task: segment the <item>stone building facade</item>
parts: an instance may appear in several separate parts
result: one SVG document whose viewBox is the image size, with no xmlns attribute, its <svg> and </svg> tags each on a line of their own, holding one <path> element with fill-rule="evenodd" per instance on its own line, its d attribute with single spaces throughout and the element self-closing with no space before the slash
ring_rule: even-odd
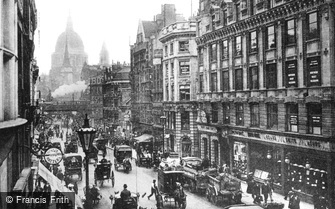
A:
<svg viewBox="0 0 335 209">
<path fill-rule="evenodd" d="M 199 0 L 199 9 L 197 39 L 199 64 L 198 78 L 199 124 L 212 132 L 207 136 L 199 135 L 201 155 L 208 154 L 214 160 L 213 156 L 219 156 L 218 163 L 229 165 L 238 177 L 243 178 L 248 172 L 253 172 L 257 180 L 261 181 L 272 176 L 275 181 L 275 187 L 283 192 L 286 185 L 294 189 L 307 201 L 312 201 L 313 195 L 323 195 L 329 202 L 329 208 L 334 208 L 334 167 L 331 163 L 334 159 L 334 115 L 334 32 L 334 1 L 308 0 L 287 1 L 283 0 L 261 0 L 257 1 L 247 0 L 219 1 Z"/>
</svg>

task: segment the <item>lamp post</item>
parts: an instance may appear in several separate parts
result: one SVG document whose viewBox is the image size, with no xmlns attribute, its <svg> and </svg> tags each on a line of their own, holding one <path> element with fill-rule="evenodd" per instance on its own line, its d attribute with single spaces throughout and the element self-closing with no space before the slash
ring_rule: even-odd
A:
<svg viewBox="0 0 335 209">
<path fill-rule="evenodd" d="M 164 115 L 160 117 L 160 121 L 163 126 L 163 156 L 165 156 L 165 130 L 166 116 Z"/>
<path fill-rule="evenodd" d="M 86 201 L 88 201 L 89 185 L 89 153 L 91 149 L 93 141 L 95 136 L 96 130 L 93 128 L 89 126 L 89 119 L 87 118 L 87 114 L 86 114 L 83 127 L 78 130 L 77 132 L 79 136 L 79 139 L 81 143 L 83 151 L 84 151 L 86 160 L 85 164 L 86 178 Z"/>
</svg>

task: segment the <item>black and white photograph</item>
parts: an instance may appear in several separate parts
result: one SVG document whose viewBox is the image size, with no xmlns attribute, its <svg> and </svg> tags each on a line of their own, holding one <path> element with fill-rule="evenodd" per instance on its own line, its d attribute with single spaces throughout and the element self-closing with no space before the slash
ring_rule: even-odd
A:
<svg viewBox="0 0 335 209">
<path fill-rule="evenodd" d="M 1 0 L 0 6 L 0 209 L 335 209 L 335 0 L 71 0 Z"/>
</svg>

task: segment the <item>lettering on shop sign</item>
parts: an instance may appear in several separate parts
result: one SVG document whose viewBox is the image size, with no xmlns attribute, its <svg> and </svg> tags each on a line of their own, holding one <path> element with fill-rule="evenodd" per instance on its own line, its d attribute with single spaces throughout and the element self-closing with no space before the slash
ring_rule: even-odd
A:
<svg viewBox="0 0 335 209">
<path fill-rule="evenodd" d="M 217 133 L 217 129 L 216 128 L 202 125 L 198 125 L 198 130 L 201 131 L 215 133 Z"/>
<path fill-rule="evenodd" d="M 262 134 L 250 132 L 246 132 L 237 130 L 234 130 L 230 132 L 232 136 L 242 137 L 246 137 L 257 140 L 267 141 L 269 142 L 281 144 L 294 146 L 299 147 L 310 148 L 322 151 L 326 151 L 330 152 L 331 151 L 335 151 L 335 145 L 334 143 L 318 141 L 314 140 L 309 140 L 297 138 L 267 134 Z"/>
</svg>

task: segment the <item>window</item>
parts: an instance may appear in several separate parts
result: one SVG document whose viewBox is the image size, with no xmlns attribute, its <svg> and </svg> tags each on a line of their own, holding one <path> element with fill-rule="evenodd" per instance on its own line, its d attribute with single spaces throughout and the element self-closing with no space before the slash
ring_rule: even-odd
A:
<svg viewBox="0 0 335 209">
<path fill-rule="evenodd" d="M 203 87 L 204 84 L 203 75 L 199 75 L 199 92 L 203 92 L 204 90 L 204 85 Z"/>
<path fill-rule="evenodd" d="M 309 40 L 319 38 L 320 35 L 319 30 L 318 16 L 317 12 L 315 12 L 307 15 L 307 28 L 308 26 L 307 33 L 307 39 Z"/>
<path fill-rule="evenodd" d="M 253 127 L 259 127 L 259 117 L 260 119 L 259 112 L 259 104 L 253 103 L 254 104 L 250 104 L 250 119 L 251 119 L 250 123 L 251 121 L 250 125 Z"/>
<path fill-rule="evenodd" d="M 257 67 L 253 67 L 249 68 L 249 80 L 250 90 L 257 89 L 259 88 L 258 73 L 258 67 L 256 66 Z"/>
<path fill-rule="evenodd" d="M 179 41 L 179 51 L 181 52 L 185 52 L 189 51 L 189 41 Z"/>
<path fill-rule="evenodd" d="M 170 55 L 173 55 L 174 53 L 174 47 L 173 43 L 170 43 Z"/>
<path fill-rule="evenodd" d="M 221 52 L 221 58 L 222 60 L 230 58 L 228 56 L 228 40 L 225 40 L 221 42 L 221 48 L 220 46 Z"/>
<path fill-rule="evenodd" d="M 223 71 L 222 72 L 222 91 L 225 91 L 223 92 L 229 91 L 229 71 L 227 70 Z"/>
<path fill-rule="evenodd" d="M 181 61 L 179 62 L 180 74 L 183 75 L 188 75 L 190 72 L 189 65 L 189 61 Z"/>
<path fill-rule="evenodd" d="M 275 32 L 275 28 L 274 26 L 270 26 L 268 27 L 267 28 L 267 43 L 266 48 L 268 49 L 272 49 L 276 48 L 276 41 Z"/>
<path fill-rule="evenodd" d="M 286 117 L 287 131 L 292 132 L 298 132 L 298 104 L 287 104 L 286 107 Z"/>
<path fill-rule="evenodd" d="M 217 123 L 218 121 L 218 103 L 211 103 L 212 117 L 212 123 Z"/>
<path fill-rule="evenodd" d="M 211 63 L 212 61 L 216 61 L 217 57 L 217 48 L 215 43 L 211 45 L 210 46 L 210 59 Z"/>
<path fill-rule="evenodd" d="M 244 112 L 243 105 L 242 103 L 237 103 L 236 106 L 236 125 L 243 126 L 244 124 L 244 114 L 243 116 Z"/>
<path fill-rule="evenodd" d="M 250 49 L 250 52 L 257 52 L 257 31 L 252 31 L 254 32 L 250 32 L 250 47 L 249 45 Z"/>
<path fill-rule="evenodd" d="M 169 56 L 168 55 L 168 47 L 169 46 L 165 45 L 165 51 L 164 49 L 165 53 L 165 57 Z"/>
<path fill-rule="evenodd" d="M 227 21 L 228 15 L 227 10 L 224 10 L 223 13 L 223 26 L 226 26 L 227 25 Z"/>
<path fill-rule="evenodd" d="M 296 43 L 296 39 L 295 26 L 295 20 L 293 19 L 291 20 L 286 21 L 286 43 L 287 45 L 294 44 Z"/>
<path fill-rule="evenodd" d="M 321 135 L 322 133 L 322 108 L 321 104 L 313 103 L 309 104 L 307 104 L 308 126 L 308 133 L 313 134 Z"/>
<path fill-rule="evenodd" d="M 236 4 L 236 21 L 239 21 L 240 20 L 241 12 L 240 4 Z"/>
<path fill-rule="evenodd" d="M 168 63 L 165 64 L 165 68 L 166 72 L 165 70 L 166 75 L 165 78 L 168 78 L 168 72 L 169 68 L 168 67 Z"/>
<path fill-rule="evenodd" d="M 249 3 L 250 9 L 249 15 L 251 15 L 249 16 L 254 15 L 254 0 L 250 0 L 249 2 L 251 3 Z"/>
<path fill-rule="evenodd" d="M 235 36 L 235 56 L 239 56 L 242 55 L 242 50 L 241 46 L 242 48 L 241 41 L 241 36 L 237 36 L 236 38 Z"/>
<path fill-rule="evenodd" d="M 170 77 L 174 77 L 174 64 L 175 63 L 171 62 L 171 73 Z"/>
<path fill-rule="evenodd" d="M 235 72 L 235 90 L 243 90 L 243 73 L 242 69 L 236 69 Z"/>
<path fill-rule="evenodd" d="M 211 90 L 212 92 L 216 92 L 217 90 L 217 72 L 212 72 L 211 75 Z"/>
<path fill-rule="evenodd" d="M 189 112 L 185 111 L 183 111 L 179 114 L 181 114 L 181 130 L 189 130 L 190 126 L 189 116 Z"/>
<path fill-rule="evenodd" d="M 277 88 L 277 75 L 276 64 L 270 64 L 266 65 L 266 85 L 267 89 L 272 88 Z"/>
<path fill-rule="evenodd" d="M 171 88 L 171 101 L 174 101 L 174 86 L 172 83 Z"/>
<path fill-rule="evenodd" d="M 278 106 L 277 104 L 273 104 L 269 103 L 271 104 L 267 104 L 267 128 L 272 129 L 278 129 Z"/>
<path fill-rule="evenodd" d="M 180 94 L 180 100 L 190 100 L 190 86 L 188 85 L 180 85 L 180 90 L 179 88 Z"/>
<path fill-rule="evenodd" d="M 230 122 L 230 104 L 228 103 L 222 103 L 223 119 L 223 124 L 229 124 Z"/>
<path fill-rule="evenodd" d="M 297 61 L 295 60 L 291 60 L 293 61 L 287 61 L 286 64 L 286 87 L 297 87 Z"/>
<path fill-rule="evenodd" d="M 199 65 L 203 65 L 204 57 L 204 53 L 203 55 L 204 51 L 203 48 L 200 48 L 199 51 Z"/>
<path fill-rule="evenodd" d="M 312 57 L 307 59 L 308 78 L 307 83 L 308 81 L 308 86 L 320 86 L 321 84 L 321 68 L 320 57 Z"/>
</svg>

